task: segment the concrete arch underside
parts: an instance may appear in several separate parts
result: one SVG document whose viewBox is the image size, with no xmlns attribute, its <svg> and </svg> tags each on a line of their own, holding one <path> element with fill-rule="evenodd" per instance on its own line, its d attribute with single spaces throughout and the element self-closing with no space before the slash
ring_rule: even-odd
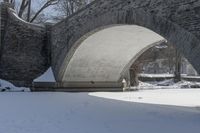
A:
<svg viewBox="0 0 200 133">
<path fill-rule="evenodd" d="M 105 28 L 93 34 L 89 34 L 80 39 L 82 42 L 78 41 L 79 45 L 75 52 L 68 63 L 67 67 L 65 69 L 63 77 L 61 82 L 71 82 L 98 83 L 102 84 L 107 83 L 120 83 L 123 77 L 126 77 L 128 71 L 130 67 L 139 56 L 145 51 L 149 48 L 156 45 L 166 40 L 156 33 L 146 28 L 140 26 L 132 25 L 116 25 L 114 26 Z"/>
</svg>

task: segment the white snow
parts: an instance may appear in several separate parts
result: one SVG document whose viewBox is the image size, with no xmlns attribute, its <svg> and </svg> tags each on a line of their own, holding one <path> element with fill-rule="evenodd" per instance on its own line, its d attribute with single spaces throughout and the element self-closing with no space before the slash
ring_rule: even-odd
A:
<svg viewBox="0 0 200 133">
<path fill-rule="evenodd" d="M 167 74 L 169 73 L 163 74 L 150 74 L 140 73 L 139 76 L 144 77 L 154 78 L 157 77 L 166 78 L 164 77 L 168 78 L 166 77 L 172 78 L 175 76 L 172 74 Z"/>
<path fill-rule="evenodd" d="M 200 129 L 200 89 L 166 89 L 168 87 L 173 86 L 180 87 L 179 84 L 189 84 L 185 81 L 175 84 L 170 80 L 162 82 L 156 82 L 153 84 L 140 82 L 140 87 L 145 86 L 153 89 L 157 84 L 170 84 L 170 86 L 165 86 L 165 89 L 144 90 L 132 92 L 104 92 L 82 93 L 47 93 L 37 92 L 33 93 L 27 92 L 10 93 L 4 92 L 0 92 L 0 133 L 77 133 L 134 133 L 132 132 L 141 133 L 199 133 Z M 27 88 L 19 88 L 6 81 L 0 80 L 0 90 L 7 88 L 5 91 L 23 91 Z M 55 81 L 52 71 L 50 67 L 45 74 L 35 80 L 36 81 Z"/>
<path fill-rule="evenodd" d="M 95 96 L 105 98 L 117 100 L 132 102 L 143 103 L 153 104 L 168 105 L 178 106 L 193 107 L 200 107 L 200 89 L 157 89 L 155 90 L 143 90 L 132 92 L 123 92 L 125 93 L 117 92 L 113 92 L 115 93 L 109 92 L 102 92 L 90 93 L 91 96 Z"/>
<path fill-rule="evenodd" d="M 51 66 L 44 74 L 34 80 L 34 82 L 56 82 L 53 72 Z"/>
<path fill-rule="evenodd" d="M 134 97 L 137 99 L 138 96 L 152 100 L 153 99 L 157 101 L 154 93 L 148 91 L 142 95 L 137 94 L 137 92 L 127 93 L 91 93 L 89 95 L 86 93 L 14 93 L 0 93 L 0 133 L 134 133 L 192 133 L 199 133 L 200 129 L 200 112 L 199 108 L 193 108 L 169 106 L 164 106 L 121 101 L 117 100 L 107 99 L 90 96 L 91 95 L 98 95 L 102 97 L 106 97 L 111 96 L 116 98 L 124 97 L 125 99 L 129 99 L 129 97 Z M 199 91 L 195 90 L 182 93 L 177 93 L 178 90 L 174 92 L 178 96 L 187 93 L 191 95 L 192 92 L 195 98 L 191 99 L 186 99 L 193 97 L 188 97 L 183 101 L 192 100 L 196 106 L 196 100 L 200 101 L 199 99 L 196 99 L 196 93 L 199 97 Z M 168 100 L 172 102 L 173 96 L 169 90 Z"/>
<path fill-rule="evenodd" d="M 11 91 L 9 92 L 18 91 L 30 91 L 30 89 L 29 88 L 21 87 L 17 87 L 10 83 L 10 82 L 3 80 L 0 79 L 0 92 L 3 91 Z"/>
<path fill-rule="evenodd" d="M 181 88 L 185 89 L 192 88 L 200 88 L 200 82 L 191 81 L 187 81 L 183 80 L 179 82 L 175 83 L 173 79 L 168 79 L 170 80 L 159 81 L 147 82 L 143 82 L 139 81 L 139 86 L 135 87 L 131 87 L 131 89 L 137 89 L 141 90 L 150 89 L 176 89 Z"/>
<path fill-rule="evenodd" d="M 143 77 L 154 78 L 173 78 L 174 76 L 174 74 L 165 73 L 161 74 L 151 74 L 142 73 L 138 74 L 139 77 Z M 200 76 L 192 76 L 185 74 L 181 74 L 181 77 L 186 78 L 196 78 L 197 79 L 198 78 L 199 80 Z"/>
</svg>

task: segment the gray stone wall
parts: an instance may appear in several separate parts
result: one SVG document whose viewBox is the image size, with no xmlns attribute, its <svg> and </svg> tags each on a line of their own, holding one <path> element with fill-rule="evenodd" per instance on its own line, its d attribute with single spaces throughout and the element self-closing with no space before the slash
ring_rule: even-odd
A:
<svg viewBox="0 0 200 133">
<path fill-rule="evenodd" d="M 2 47 L 2 51 L 1 53 L 2 55 L 0 59 L 0 78 L 13 82 L 18 85 L 21 83 L 31 83 L 33 79 L 34 79 L 42 74 L 50 65 L 50 63 L 48 59 L 48 53 L 46 33 L 45 27 L 31 24 L 24 21 L 17 17 L 17 16 L 13 10 L 9 9 L 8 12 L 8 18 L 5 31 L 4 39 L 4 43 Z"/>
<path fill-rule="evenodd" d="M 191 63 L 200 73 L 200 40 L 200 0 L 97 0 L 85 8 L 76 13 L 57 24 L 52 27 L 51 32 L 52 54 L 52 64 L 57 80 L 61 80 L 70 58 L 73 54 L 77 46 L 75 46 L 76 43 L 80 38 L 88 33 L 98 29 L 105 26 L 116 24 L 134 24 L 146 27 L 152 30 L 166 38 L 171 44 L 175 45 L 179 50 Z"/>
<path fill-rule="evenodd" d="M 0 43 L 0 56 L 1 58 L 1 53 L 3 52 L 1 52 L 3 44 L 3 39 L 5 34 L 5 30 L 7 21 L 7 7 L 11 6 L 7 3 L 2 3 L 4 2 L 0 3 L 0 27 L 1 25 L 0 30 L 0 38 L 1 36 L 0 40 L 1 38 Z"/>
</svg>

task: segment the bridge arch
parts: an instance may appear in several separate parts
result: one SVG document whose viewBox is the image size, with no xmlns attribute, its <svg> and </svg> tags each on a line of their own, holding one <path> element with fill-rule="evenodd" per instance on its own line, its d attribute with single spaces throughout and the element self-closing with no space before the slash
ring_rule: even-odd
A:
<svg viewBox="0 0 200 133">
<path fill-rule="evenodd" d="M 72 27 L 68 27 L 67 30 L 69 31 L 65 37 L 67 38 L 67 42 L 63 48 L 60 52 L 61 54 L 57 56 L 58 61 L 53 62 L 53 66 L 56 78 L 58 81 L 62 81 L 68 64 L 70 55 L 73 55 L 76 50 L 77 46 L 75 45 L 80 38 L 83 38 L 94 31 L 97 31 L 105 27 L 112 25 L 120 24 L 135 25 L 141 26 L 151 30 L 164 37 L 167 41 L 175 46 L 190 62 L 199 73 L 200 71 L 200 63 L 197 62 L 200 58 L 200 42 L 198 38 L 193 34 L 187 30 L 176 23 L 166 19 L 163 17 L 150 12 L 149 10 L 130 8 L 124 9 L 120 9 L 113 11 L 107 12 L 95 17 L 90 18 L 86 18 L 83 22 L 79 22 L 76 28 Z M 78 18 L 72 19 L 70 18 L 65 21 L 65 27 L 67 23 L 71 23 L 78 20 Z M 61 22 L 53 28 L 61 26 L 64 22 Z"/>
<path fill-rule="evenodd" d="M 120 82 L 124 78 L 128 78 L 128 73 L 129 69 L 136 59 L 145 51 L 149 48 L 156 45 L 160 44 L 166 40 L 159 35 L 143 27 L 138 26 L 134 25 L 113 25 L 115 26 L 105 27 L 99 31 L 90 33 L 81 38 L 76 44 L 76 48 L 74 53 L 68 56 L 67 64 L 62 81 L 63 82 L 88 82 L 88 83 L 92 82 L 96 83 L 101 82 L 101 83 L 114 82 Z"/>
</svg>

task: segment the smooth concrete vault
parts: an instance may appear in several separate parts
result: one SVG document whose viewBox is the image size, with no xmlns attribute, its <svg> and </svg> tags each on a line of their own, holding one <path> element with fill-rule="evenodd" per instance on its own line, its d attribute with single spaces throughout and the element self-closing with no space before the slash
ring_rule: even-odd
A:
<svg viewBox="0 0 200 133">
<path fill-rule="evenodd" d="M 146 28 L 140 26 L 132 25 L 118 25 L 109 27 L 99 31 L 91 35 L 80 43 L 74 54 L 68 64 L 64 73 L 63 77 L 62 82 L 119 82 L 122 78 L 126 76 L 126 72 L 128 71 L 130 67 L 137 58 L 140 55 L 146 50 L 151 47 L 161 42 L 166 40 L 156 33 Z"/>
</svg>

